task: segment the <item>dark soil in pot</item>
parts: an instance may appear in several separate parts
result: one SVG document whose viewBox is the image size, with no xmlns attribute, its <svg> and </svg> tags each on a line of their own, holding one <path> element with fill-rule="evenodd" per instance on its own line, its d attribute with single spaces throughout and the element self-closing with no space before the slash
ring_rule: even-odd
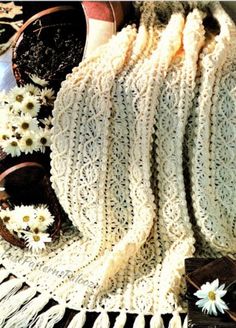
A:
<svg viewBox="0 0 236 328">
<path fill-rule="evenodd" d="M 86 38 L 86 27 L 85 18 L 76 10 L 68 13 L 58 13 L 50 15 L 51 17 L 40 18 L 33 23 L 24 32 L 17 44 L 15 51 L 15 57 L 13 60 L 15 66 L 19 74 L 17 82 L 20 84 L 33 83 L 38 86 L 44 86 L 51 87 L 56 91 L 60 88 L 60 84 L 71 71 L 73 67 L 78 66 L 82 59 Z"/>
</svg>

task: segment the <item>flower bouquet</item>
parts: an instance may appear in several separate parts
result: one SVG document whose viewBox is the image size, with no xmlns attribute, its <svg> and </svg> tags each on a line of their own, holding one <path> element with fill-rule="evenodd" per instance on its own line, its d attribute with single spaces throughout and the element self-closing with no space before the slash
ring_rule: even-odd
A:
<svg viewBox="0 0 236 328">
<path fill-rule="evenodd" d="M 37 252 L 45 248 L 46 243 L 53 241 L 48 232 L 49 227 L 54 223 L 54 218 L 50 212 L 46 205 L 36 206 L 26 206 L 22 205 L 20 206 L 15 206 L 12 210 L 8 208 L 5 209 L 0 212 L 0 218 L 2 223 L 9 232 L 18 239 L 23 241 L 26 246 L 34 252 Z"/>
<path fill-rule="evenodd" d="M 1 115 L 0 127 L 0 235 L 5 239 L 12 244 L 23 248 L 27 247 L 33 251 L 38 251 L 44 249 L 47 243 L 55 239 L 60 229 L 61 220 L 64 215 L 63 211 L 50 184 L 49 169 L 49 160 L 51 137 L 51 117 L 50 115 L 55 97 L 53 90 L 45 88 L 41 90 L 33 85 L 27 85 L 23 87 L 16 87 L 9 92 L 0 94 L 0 117 Z"/>
<path fill-rule="evenodd" d="M 51 116 L 44 116 L 47 112 L 46 108 L 52 107 L 54 99 L 55 99 L 53 90 L 45 88 L 41 90 L 30 84 L 23 87 L 15 87 L 7 94 L 2 92 L 0 95 L 0 113 L 1 117 L 0 126 L 0 146 L 5 153 L 13 157 L 17 157 L 23 154 L 31 154 L 38 151 L 44 153 L 46 149 L 50 146 L 50 141 L 51 137 L 50 133 L 51 123 Z"/>
</svg>

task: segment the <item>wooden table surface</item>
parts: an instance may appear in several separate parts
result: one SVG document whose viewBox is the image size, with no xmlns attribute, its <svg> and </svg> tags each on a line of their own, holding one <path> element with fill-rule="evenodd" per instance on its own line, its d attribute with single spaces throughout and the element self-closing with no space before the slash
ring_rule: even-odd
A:
<svg viewBox="0 0 236 328">
<path fill-rule="evenodd" d="M 236 322 L 229 318 L 227 314 L 216 316 L 210 316 L 204 313 L 195 305 L 196 299 L 191 299 L 191 297 L 188 301 L 188 320 L 189 318 L 188 327 L 191 328 L 231 328 L 236 327 Z M 186 274 L 194 271 L 195 270 L 200 268 L 213 261 L 213 259 L 191 258 L 185 260 L 185 270 Z M 187 282 L 188 294 L 192 295 L 196 290 L 191 284 Z"/>
</svg>

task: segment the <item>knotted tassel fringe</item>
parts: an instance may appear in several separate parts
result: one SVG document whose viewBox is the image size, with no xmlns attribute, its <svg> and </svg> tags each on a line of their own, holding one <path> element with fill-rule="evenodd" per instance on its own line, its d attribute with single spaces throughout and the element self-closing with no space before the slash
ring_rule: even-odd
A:
<svg viewBox="0 0 236 328">
<path fill-rule="evenodd" d="M 24 328 L 29 327 L 29 323 L 35 319 L 40 311 L 44 308 L 44 306 L 48 303 L 49 299 L 50 298 L 43 294 L 33 299 L 17 312 L 12 316 L 10 318 L 6 323 L 4 328 L 13 328 L 11 327 Z"/>
<path fill-rule="evenodd" d="M 36 293 L 36 289 L 32 288 L 28 288 L 26 289 L 21 291 L 7 300 L 5 301 L 0 302 L 0 327 L 4 327 L 4 324 L 8 317 L 16 312 L 19 308 L 27 303 L 33 298 Z"/>
<path fill-rule="evenodd" d="M 114 325 L 114 328 L 124 328 L 127 318 L 126 312 L 122 311 L 117 317 Z"/>
<path fill-rule="evenodd" d="M 165 328 L 163 320 L 160 314 L 158 313 L 156 313 L 151 319 L 150 324 L 150 328 Z"/>
<path fill-rule="evenodd" d="M 86 321 L 86 312 L 87 311 L 83 310 L 81 311 L 77 314 L 74 316 L 69 325 L 68 328 L 82 328 L 84 325 Z"/>
<path fill-rule="evenodd" d="M 103 311 L 97 318 L 93 326 L 93 328 L 109 328 L 110 326 L 110 322 L 109 317 L 106 311 Z"/>
<path fill-rule="evenodd" d="M 33 321 L 29 327 L 30 328 L 32 327 L 37 328 L 53 328 L 55 324 L 59 322 L 63 317 L 65 313 L 65 309 L 66 309 L 64 305 L 55 305 L 45 312 L 40 315 L 34 322 Z"/>
<path fill-rule="evenodd" d="M 139 314 L 136 318 L 134 322 L 133 328 L 145 328 L 145 318 L 143 314 Z"/>
<path fill-rule="evenodd" d="M 188 315 L 186 315 L 184 320 L 183 327 L 184 328 L 188 328 Z"/>
<path fill-rule="evenodd" d="M 19 279 L 14 278 L 7 281 L 2 284 L 1 283 L 0 292 L 0 300 L 6 300 L 10 298 L 12 296 L 21 288 L 23 284 L 21 280 Z"/>
<path fill-rule="evenodd" d="M 178 312 L 174 312 L 173 315 L 172 319 L 170 320 L 168 328 L 182 328 L 182 325 L 180 316 Z"/>
<path fill-rule="evenodd" d="M 10 273 L 4 268 L 3 267 L 0 271 L 0 285 L 3 281 L 4 280 L 8 277 Z"/>
</svg>

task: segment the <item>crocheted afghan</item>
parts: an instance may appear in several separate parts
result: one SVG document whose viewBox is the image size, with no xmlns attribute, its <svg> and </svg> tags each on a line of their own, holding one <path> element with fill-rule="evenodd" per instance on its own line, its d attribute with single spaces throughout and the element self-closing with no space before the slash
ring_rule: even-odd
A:
<svg viewBox="0 0 236 328">
<path fill-rule="evenodd" d="M 191 9 L 186 13 L 187 4 L 164 2 L 144 2 L 136 7 L 140 14 L 139 27 L 128 25 L 105 45 L 84 61 L 64 81 L 57 97 L 53 114 L 53 139 L 51 161 L 52 184 L 61 203 L 73 224 L 73 228 L 64 229 L 59 240 L 48 247 L 44 253 L 36 256 L 10 246 L 1 239 L 0 244 L 1 259 L 0 282 L 11 273 L 17 277 L 3 283 L 0 290 L 0 327 L 51 327 L 63 317 L 66 307 L 80 311 L 69 324 L 70 328 L 83 326 L 86 320 L 86 311 L 96 311 L 101 313 L 94 323 L 94 328 L 109 328 L 109 312 L 118 312 L 114 328 L 124 328 L 127 313 L 137 314 L 133 328 L 145 327 L 145 315 L 151 315 L 150 327 L 161 328 L 163 324 L 161 314 L 173 313 L 169 328 L 183 327 L 179 314 L 186 312 L 185 296 L 184 263 L 185 258 L 195 256 L 216 257 L 227 254 L 236 257 L 236 212 L 234 203 L 236 196 L 236 27 L 218 3 L 205 4 L 200 7 L 193 3 Z M 50 298 L 54 298 L 59 304 L 39 314 Z M 25 281 L 30 288 L 19 291 Z M 206 20 L 210 18 L 214 22 L 216 29 Z"/>
</svg>

